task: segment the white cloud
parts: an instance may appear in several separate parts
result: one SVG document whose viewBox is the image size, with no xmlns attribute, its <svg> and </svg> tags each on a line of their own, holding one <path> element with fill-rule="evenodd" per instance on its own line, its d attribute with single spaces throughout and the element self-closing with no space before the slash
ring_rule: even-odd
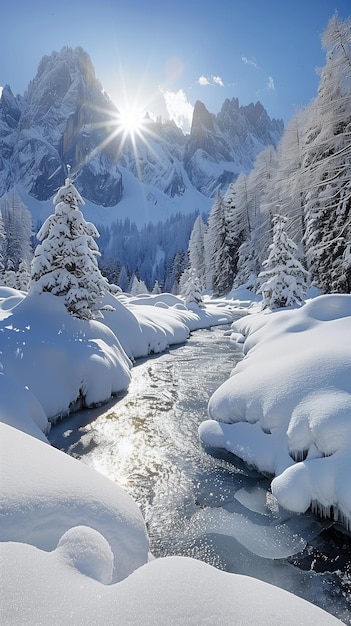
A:
<svg viewBox="0 0 351 626">
<path fill-rule="evenodd" d="M 268 88 L 272 90 L 275 90 L 275 87 L 273 77 L 269 76 L 268 79 Z"/>
<path fill-rule="evenodd" d="M 263 72 L 262 68 L 258 65 L 255 58 L 254 57 L 250 58 L 246 57 L 247 56 L 242 56 L 241 59 L 244 64 L 249 65 L 250 65 L 260 72 Z M 274 80 L 272 76 L 268 75 L 266 87 L 274 92 L 275 88 Z"/>
<path fill-rule="evenodd" d="M 168 90 L 163 93 L 163 96 L 165 101 L 168 114 L 171 120 L 172 120 L 185 132 L 190 132 L 193 114 L 193 105 L 187 100 L 187 96 L 182 88 L 177 92 L 173 92 Z"/>
<path fill-rule="evenodd" d="M 209 77 L 207 77 L 203 75 L 202 75 L 198 78 L 197 83 L 202 86 L 214 85 L 218 85 L 223 87 L 224 85 L 222 78 L 220 76 L 216 76 L 212 75 Z"/>
<path fill-rule="evenodd" d="M 255 58 L 251 58 L 251 59 L 245 56 L 242 56 L 241 59 L 243 62 L 244 63 L 252 66 L 256 68 L 256 69 L 260 69 L 257 63 Z"/>
<path fill-rule="evenodd" d="M 222 81 L 221 77 L 217 76 L 212 76 L 213 83 L 217 84 L 223 87 L 224 85 L 223 81 Z"/>
<path fill-rule="evenodd" d="M 205 86 L 210 84 L 209 80 L 203 75 L 201 75 L 198 80 L 197 82 L 202 86 Z"/>
<path fill-rule="evenodd" d="M 3 87 L 1 85 L 0 88 L 0 97 L 1 99 L 2 91 L 3 91 Z"/>
</svg>

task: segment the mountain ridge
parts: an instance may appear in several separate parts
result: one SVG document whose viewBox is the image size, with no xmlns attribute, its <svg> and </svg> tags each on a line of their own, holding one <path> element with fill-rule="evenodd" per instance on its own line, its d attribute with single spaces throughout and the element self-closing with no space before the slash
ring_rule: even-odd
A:
<svg viewBox="0 0 351 626">
<path fill-rule="evenodd" d="M 191 132 L 187 136 L 171 121 L 162 122 L 145 119 L 145 138 L 137 138 L 135 143 L 129 138 L 123 139 L 117 125 L 118 111 L 97 77 L 88 53 L 81 48 L 65 48 L 44 57 L 39 64 L 37 74 L 31 81 L 24 95 L 13 96 L 10 86 L 4 86 L 0 102 L 0 197 L 16 185 L 31 199 L 29 209 L 35 214 L 36 203 L 47 203 L 65 178 L 65 165 L 70 164 L 77 188 L 90 205 L 96 206 L 96 221 L 105 221 L 108 208 L 109 218 L 121 219 L 120 207 L 125 206 L 129 197 L 129 218 L 139 211 L 153 221 L 153 208 L 159 203 L 156 220 L 162 213 L 160 207 L 164 204 L 165 220 L 173 212 L 180 211 L 207 210 L 217 189 L 225 190 L 241 171 L 249 172 L 259 152 L 270 145 L 277 146 L 284 129 L 282 120 L 270 119 L 261 103 L 240 106 L 236 98 L 224 102 L 221 111 L 216 115 L 209 112 L 204 104 L 199 101 L 195 103 Z M 142 192 L 137 197 L 134 192 L 139 184 Z M 136 180 L 125 175 L 126 170 Z"/>
</svg>

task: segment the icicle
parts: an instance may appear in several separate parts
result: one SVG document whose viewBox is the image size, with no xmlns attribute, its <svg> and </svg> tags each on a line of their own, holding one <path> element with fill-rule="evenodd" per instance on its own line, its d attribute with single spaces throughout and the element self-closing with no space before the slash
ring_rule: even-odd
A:
<svg viewBox="0 0 351 626">
<path fill-rule="evenodd" d="M 289 450 L 289 456 L 296 462 L 301 462 L 306 460 L 308 453 L 308 449 L 304 449 L 300 450 Z"/>
</svg>

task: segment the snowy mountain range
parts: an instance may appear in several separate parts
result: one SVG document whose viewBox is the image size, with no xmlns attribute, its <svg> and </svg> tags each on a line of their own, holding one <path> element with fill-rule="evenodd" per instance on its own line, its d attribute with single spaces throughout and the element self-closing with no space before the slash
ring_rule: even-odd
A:
<svg viewBox="0 0 351 626">
<path fill-rule="evenodd" d="M 283 132 L 283 120 L 270 119 L 261 103 L 240 106 L 237 99 L 226 100 L 217 116 L 210 113 L 201 101 L 195 104 L 190 135 L 186 135 L 172 121 L 160 122 L 145 118 L 144 138 L 137 138 L 134 145 L 130 138 L 122 140 L 117 125 L 118 111 L 95 75 L 95 70 L 87 53 L 82 48 L 65 48 L 41 59 L 35 78 L 31 81 L 25 94 L 14 96 L 9 86 L 4 87 L 0 101 L 0 197 L 14 186 L 35 219 L 42 220 L 52 211 L 51 198 L 65 178 L 67 164 L 71 165 L 76 187 L 86 201 L 87 217 L 95 222 L 108 224 L 127 217 L 138 225 L 164 220 L 173 214 L 209 210 L 213 203 L 213 197 L 217 189 L 225 190 L 241 171 L 249 172 L 259 152 L 269 145 L 277 146 Z"/>
</svg>

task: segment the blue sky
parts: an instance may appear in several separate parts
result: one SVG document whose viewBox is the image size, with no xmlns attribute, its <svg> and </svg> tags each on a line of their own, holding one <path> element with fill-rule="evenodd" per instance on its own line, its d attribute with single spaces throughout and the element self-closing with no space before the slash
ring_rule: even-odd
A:
<svg viewBox="0 0 351 626">
<path fill-rule="evenodd" d="M 186 129 L 195 102 L 200 99 L 212 113 L 217 113 L 226 98 L 237 97 L 242 106 L 260 100 L 271 117 L 282 118 L 286 124 L 299 106 L 305 105 L 317 94 L 318 79 L 316 68 L 324 66 L 325 55 L 319 38 L 336 9 L 341 19 L 351 16 L 350 0 L 181 0 L 171 2 L 164 0 L 76 0 L 56 2 L 40 0 L 11 0 L 3 12 L 0 27 L 0 85 L 9 84 L 15 94 L 24 93 L 30 80 L 35 76 L 39 62 L 43 56 L 66 45 L 73 47 L 82 46 L 90 56 L 98 77 L 118 108 L 123 109 L 129 104 L 163 117 L 170 115 Z"/>
</svg>

